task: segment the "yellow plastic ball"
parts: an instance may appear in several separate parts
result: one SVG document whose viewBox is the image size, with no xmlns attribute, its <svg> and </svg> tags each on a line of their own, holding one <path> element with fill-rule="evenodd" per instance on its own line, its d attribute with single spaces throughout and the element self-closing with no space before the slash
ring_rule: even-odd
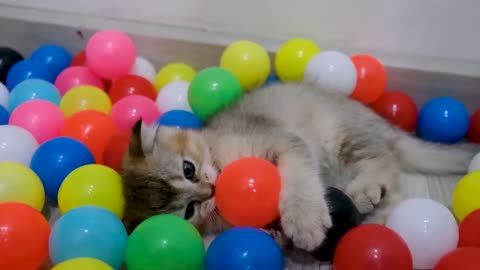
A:
<svg viewBox="0 0 480 270">
<path fill-rule="evenodd" d="M 457 184 L 453 191 L 452 200 L 453 211 L 456 217 L 460 222 L 469 214 L 475 210 L 480 208 L 480 171 L 474 171 L 464 176 Z"/>
<path fill-rule="evenodd" d="M 4 161 L 5 162 L 0 162 L 0 203 L 5 202 L 21 202 L 29 205 L 40 211 L 42 210 L 45 202 L 45 193 L 43 185 L 40 179 L 35 172 L 28 167 L 20 163 Z"/>
<path fill-rule="evenodd" d="M 125 201 L 123 194 L 122 179 L 119 173 L 107 166 L 99 164 L 89 164 L 80 167 L 74 170 L 65 178 L 60 187 L 58 194 L 58 203 L 60 211 L 63 214 L 74 208 L 82 206 L 91 205 L 105 208 L 111 211 L 121 219 L 123 216 Z"/>
<path fill-rule="evenodd" d="M 265 83 L 271 70 L 271 62 L 267 51 L 263 47 L 256 43 L 246 40 L 242 40 L 233 43 L 226 48 L 221 57 L 220 63 L 220 67 L 227 69 L 235 75 L 240 82 L 244 90 L 248 91 L 257 88 Z"/>
<path fill-rule="evenodd" d="M 295 38 L 297 39 L 292 39 L 286 42 L 280 47 L 276 53 L 275 58 L 275 69 L 276 73 L 280 80 L 285 81 L 298 81 L 303 79 L 305 70 L 308 63 L 312 57 L 319 53 L 321 49 L 320 49 L 316 43 L 308 39 L 300 38 Z"/>
<path fill-rule="evenodd" d="M 103 90 L 97 87 L 88 85 L 82 85 L 73 88 L 66 93 L 62 98 L 60 102 L 60 108 L 64 113 L 66 117 L 83 110 L 94 110 L 102 112 L 109 114 L 112 107 L 111 101 L 107 93 Z"/>
<path fill-rule="evenodd" d="M 170 63 L 165 66 L 161 69 L 160 69 L 155 78 L 154 84 L 155 88 L 158 92 L 166 85 L 174 81 L 184 81 L 189 82 L 196 76 L 196 72 L 194 68 L 187 64 L 183 63 Z"/>
<path fill-rule="evenodd" d="M 113 268 L 104 262 L 94 258 L 80 257 L 81 258 L 77 258 L 66 260 L 58 264 L 51 269 L 53 270 L 113 270 Z"/>
</svg>

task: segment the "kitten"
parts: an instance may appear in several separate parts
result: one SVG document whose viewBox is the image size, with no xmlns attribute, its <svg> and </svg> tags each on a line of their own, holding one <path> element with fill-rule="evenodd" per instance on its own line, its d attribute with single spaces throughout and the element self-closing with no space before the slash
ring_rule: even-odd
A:
<svg viewBox="0 0 480 270">
<path fill-rule="evenodd" d="M 209 120 L 201 130 L 184 130 L 168 127 L 142 126 L 140 122 L 132 129 L 132 140 L 123 163 L 123 174 L 126 205 L 124 222 L 129 232 L 144 219 L 159 213 L 174 213 L 192 222 L 207 239 L 212 240 L 215 236 L 231 226 L 223 220 L 215 207 L 214 186 L 217 175 L 227 165 L 240 157 L 255 156 L 269 160 L 278 166 L 282 181 L 279 206 L 280 222 L 283 234 L 299 248 L 310 252 L 321 245 L 332 223 L 324 193 L 327 185 L 341 189 L 352 199 L 360 212 L 370 216 L 370 221 L 383 222 L 390 210 L 398 201 L 396 191 L 397 179 L 401 171 L 425 174 L 462 174 L 466 172 L 470 160 L 479 150 L 478 146 L 470 144 L 445 145 L 426 142 L 412 136 L 392 126 L 367 107 L 343 95 L 325 91 L 307 83 L 277 83 L 246 94 L 239 100 Z"/>
</svg>

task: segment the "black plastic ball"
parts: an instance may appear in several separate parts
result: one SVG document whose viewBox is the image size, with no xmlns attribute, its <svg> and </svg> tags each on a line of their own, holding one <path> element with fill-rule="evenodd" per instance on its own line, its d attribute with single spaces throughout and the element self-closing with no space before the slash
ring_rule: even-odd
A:
<svg viewBox="0 0 480 270">
<path fill-rule="evenodd" d="M 325 241 L 322 244 L 314 253 L 316 258 L 322 261 L 331 261 L 333 257 L 336 247 L 341 238 L 351 229 L 361 224 L 363 217 L 358 210 L 351 199 L 342 191 L 333 187 L 328 187 L 326 193 L 327 201 L 329 205 L 329 210 L 332 218 L 333 226 L 327 233 Z"/>
<path fill-rule="evenodd" d="M 24 59 L 24 57 L 18 52 L 10 48 L 4 47 L 0 47 L 0 81 L 4 84 L 6 84 L 6 80 L 8 72 L 13 65 L 18 62 Z"/>
</svg>

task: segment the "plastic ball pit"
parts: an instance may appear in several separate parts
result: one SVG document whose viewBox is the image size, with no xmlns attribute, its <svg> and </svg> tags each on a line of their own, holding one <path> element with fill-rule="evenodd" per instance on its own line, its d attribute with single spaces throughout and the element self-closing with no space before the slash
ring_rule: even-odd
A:
<svg viewBox="0 0 480 270">
<path fill-rule="evenodd" d="M 143 261 L 156 266 L 165 263 L 178 269 L 188 265 L 189 269 L 224 269 L 229 262 L 236 262 L 235 268 L 253 261 L 259 270 L 266 261 L 275 269 L 283 269 L 283 259 L 276 243 L 258 228 L 252 228 L 249 233 L 218 237 L 206 254 L 197 230 L 183 220 L 162 214 L 139 225 L 130 238 L 125 234 L 120 220 L 122 204 L 120 178 L 121 160 L 129 141 L 129 129 L 137 120 L 184 129 L 199 129 L 204 122 L 237 100 L 248 91 L 255 91 L 263 85 L 307 79 L 306 72 L 313 75 L 316 84 L 341 93 L 370 107 L 389 122 L 409 132 L 417 128 L 420 137 L 442 143 L 452 143 L 468 136 L 471 141 L 477 140 L 476 117 L 469 120 L 461 102 L 432 100 L 418 113 L 411 97 L 404 93 L 387 89 L 387 73 L 380 60 L 371 55 L 362 54 L 349 56 L 340 52 L 324 51 L 312 40 L 301 38 L 287 40 L 277 51 L 272 63 L 266 57 L 266 49 L 252 41 L 243 41 L 227 46 L 219 65 L 198 70 L 186 63 L 175 62 L 166 64 L 157 71 L 148 59 L 137 55 L 137 48 L 128 36 L 119 30 L 98 31 L 89 41 L 85 49 L 73 56 L 68 51 L 56 45 L 41 45 L 26 59 L 11 49 L 1 47 L 0 52 L 0 107 L 0 162 L 16 175 L 0 174 L 0 186 L 6 187 L 0 209 L 11 207 L 6 217 L 0 212 L 0 222 L 8 222 L 26 236 L 28 241 L 37 241 L 38 245 L 28 245 L 14 234 L 0 234 L 0 239 L 15 239 L 14 249 L 0 241 L 0 250 L 10 252 L 13 259 L 0 262 L 0 268 L 23 270 L 24 262 L 12 255 L 23 253 L 35 267 L 42 263 L 49 250 L 44 235 L 51 228 L 42 220 L 39 210 L 43 207 L 46 196 L 62 205 L 63 219 L 52 225 L 50 252 L 55 270 L 74 270 L 81 269 L 104 270 L 117 269 L 125 263 L 133 269 L 144 269 Z M 375 269 L 370 266 L 377 262 L 395 269 L 411 269 L 417 254 L 410 254 L 409 241 L 402 228 L 377 225 L 347 233 L 336 256 L 339 269 L 346 269 L 353 263 L 357 269 Z M 459 231 L 462 248 L 452 245 L 429 263 L 435 270 L 467 265 L 479 250 L 465 251 L 462 246 L 478 245 L 478 235 L 473 228 L 480 226 L 478 201 L 471 194 L 477 187 L 469 174 L 457 185 L 454 202 L 457 219 L 465 220 Z M 56 108 L 64 114 L 65 122 L 59 134 L 56 129 L 61 121 L 41 106 L 13 112 L 24 104 L 34 101 L 49 104 L 47 108 Z M 27 212 L 33 223 L 21 225 L 14 220 L 21 211 L 13 211 L 12 202 Z M 443 118 L 442 105 L 458 116 L 456 122 L 439 128 Z M 440 217 L 435 212 L 418 212 L 417 223 Z M 242 246 L 243 251 L 266 256 L 242 258 L 232 252 Z M 101 172 L 78 174 L 85 166 L 103 168 L 109 173 Z M 22 176 L 18 183 L 2 185 L 3 180 Z M 155 240 L 168 240 L 166 246 L 148 246 Z M 386 252 L 375 259 L 371 248 L 380 248 Z M 228 250 L 231 261 L 214 255 Z M 451 223 L 449 234 L 455 234 L 459 224 Z M 374 242 L 365 240 L 365 235 L 375 235 Z M 127 245 L 125 255 L 115 248 Z M 75 226 L 83 228 L 85 235 L 73 230 Z M 168 234 L 173 228 L 180 234 L 174 236 Z M 33 123 L 36 116 L 47 121 Z M 31 186 L 28 190 L 19 190 L 20 186 Z M 254 225 L 261 228 L 267 220 Z M 271 212 L 268 221 L 277 217 Z M 91 209 L 79 215 L 81 209 Z M 175 265 L 182 260 L 186 265 Z M 236 220 L 241 226 L 245 220 Z M 75 235 L 80 242 L 73 242 Z M 338 69 L 328 70 L 332 65 Z M 191 244 L 187 250 L 184 243 Z M 270 74 L 273 67 L 276 74 Z"/>
</svg>

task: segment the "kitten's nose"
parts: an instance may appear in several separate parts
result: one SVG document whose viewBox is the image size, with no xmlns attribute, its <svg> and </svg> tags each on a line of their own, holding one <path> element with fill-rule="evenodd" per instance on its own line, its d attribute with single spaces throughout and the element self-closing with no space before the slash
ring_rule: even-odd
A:
<svg viewBox="0 0 480 270">
<path fill-rule="evenodd" d="M 213 197 L 215 192 L 215 186 L 209 183 L 200 183 L 198 191 L 200 199 L 203 200 L 207 200 Z"/>
</svg>

